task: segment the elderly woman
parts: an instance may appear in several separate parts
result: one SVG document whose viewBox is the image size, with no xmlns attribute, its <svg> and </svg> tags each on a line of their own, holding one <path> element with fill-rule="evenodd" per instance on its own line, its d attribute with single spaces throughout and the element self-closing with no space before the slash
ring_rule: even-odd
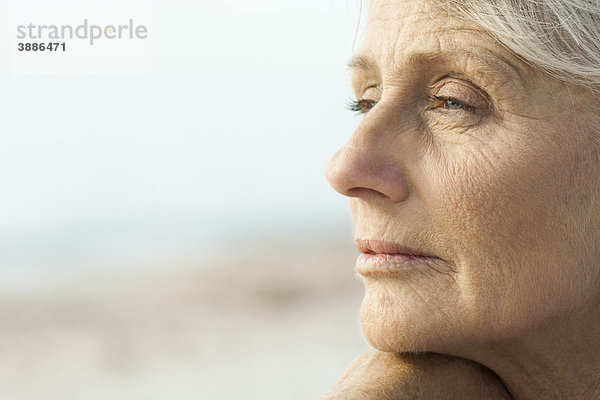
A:
<svg viewBox="0 0 600 400">
<path fill-rule="evenodd" d="M 327 179 L 337 191 L 349 197 L 358 251 L 357 272 L 363 277 L 366 293 L 361 311 L 362 332 L 374 349 L 359 357 L 326 398 L 361 399 L 379 398 L 428 399 L 600 399 L 600 201 L 597 197 L 600 183 L 600 2 L 593 0 L 372 0 L 364 45 L 351 61 L 356 99 L 350 107 L 364 116 L 358 128 L 327 166 Z"/>
</svg>

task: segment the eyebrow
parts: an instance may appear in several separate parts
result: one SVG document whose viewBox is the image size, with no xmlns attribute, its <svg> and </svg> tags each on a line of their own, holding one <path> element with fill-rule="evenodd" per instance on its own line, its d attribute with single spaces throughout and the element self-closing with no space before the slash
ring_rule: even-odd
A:
<svg viewBox="0 0 600 400">
<path fill-rule="evenodd" d="M 465 50 L 464 52 L 460 53 L 476 59 L 484 63 L 489 63 L 492 58 L 502 62 L 502 64 L 508 67 L 517 74 L 523 86 L 526 86 L 526 82 L 522 71 L 507 59 L 499 55 L 486 51 L 475 51 Z M 457 52 L 426 52 L 418 52 L 409 54 L 407 58 L 406 65 L 421 65 L 429 63 L 440 57 L 454 56 Z M 358 70 L 367 72 L 377 70 L 377 63 L 371 57 L 364 55 L 358 55 L 351 58 L 347 65 L 352 70 Z"/>
<path fill-rule="evenodd" d="M 355 70 L 361 70 L 365 71 L 372 70 L 376 69 L 376 64 L 370 57 L 366 56 L 359 55 L 351 58 L 347 65 L 350 69 Z"/>
</svg>

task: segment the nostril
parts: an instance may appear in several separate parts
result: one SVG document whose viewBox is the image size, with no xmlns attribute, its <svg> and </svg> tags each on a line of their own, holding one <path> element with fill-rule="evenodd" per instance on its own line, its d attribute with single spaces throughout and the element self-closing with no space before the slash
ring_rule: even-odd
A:
<svg viewBox="0 0 600 400">
<path fill-rule="evenodd" d="M 389 196 L 386 195 L 376 190 L 364 187 L 354 187 L 347 190 L 346 191 L 345 195 L 349 197 L 363 197 L 369 195 L 373 196 L 374 195 L 385 198 L 385 199 L 389 199 Z"/>
<path fill-rule="evenodd" d="M 350 197 L 358 197 L 360 196 L 363 191 L 364 193 L 365 188 L 357 187 L 353 187 L 355 188 L 351 188 L 346 191 L 346 195 Z"/>
</svg>

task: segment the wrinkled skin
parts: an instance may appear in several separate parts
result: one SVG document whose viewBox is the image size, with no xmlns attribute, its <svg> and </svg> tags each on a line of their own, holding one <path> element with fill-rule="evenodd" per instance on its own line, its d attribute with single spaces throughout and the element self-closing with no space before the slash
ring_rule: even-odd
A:
<svg viewBox="0 0 600 400">
<path fill-rule="evenodd" d="M 596 199 L 600 174 L 597 140 L 595 98 L 587 89 L 561 82 L 528 66 L 478 27 L 454 17 L 427 1 L 378 0 L 371 2 L 365 43 L 353 64 L 353 88 L 358 99 L 362 99 L 363 120 L 349 140 L 333 157 L 327 167 L 328 182 L 339 192 L 349 197 L 356 238 L 384 241 L 409 246 L 439 258 L 435 264 L 398 271 L 392 276 L 363 276 L 366 292 L 360 314 L 363 333 L 373 347 L 386 352 L 434 352 L 462 357 L 487 366 L 501 377 L 515 399 L 587 398 L 592 393 L 600 394 L 600 345 L 600 316 L 597 312 L 600 289 L 600 213 Z"/>
</svg>

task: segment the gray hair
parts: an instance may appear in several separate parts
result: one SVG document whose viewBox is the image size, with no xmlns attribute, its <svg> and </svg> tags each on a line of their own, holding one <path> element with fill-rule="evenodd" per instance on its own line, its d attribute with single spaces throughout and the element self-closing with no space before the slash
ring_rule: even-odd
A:
<svg viewBox="0 0 600 400">
<path fill-rule="evenodd" d="M 437 0 L 440 4 L 452 14 L 475 23 L 495 37 L 504 46 L 534 68 L 543 70 L 561 80 L 588 87 L 600 95 L 600 0 Z"/>
</svg>

